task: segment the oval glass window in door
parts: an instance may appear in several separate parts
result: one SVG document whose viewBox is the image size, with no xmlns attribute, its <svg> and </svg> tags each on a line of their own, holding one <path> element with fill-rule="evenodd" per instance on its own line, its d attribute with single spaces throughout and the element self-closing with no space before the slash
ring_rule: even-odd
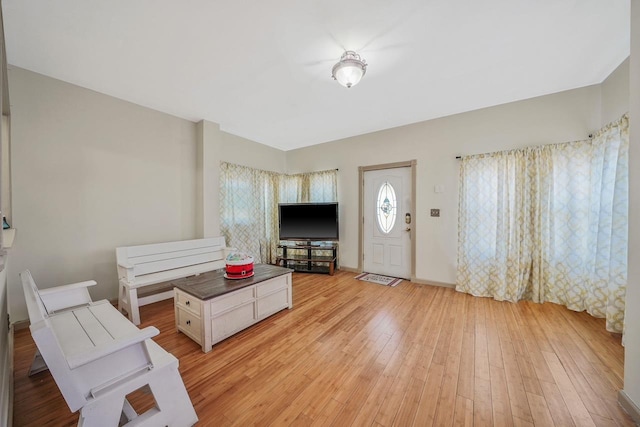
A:
<svg viewBox="0 0 640 427">
<path fill-rule="evenodd" d="M 379 228 L 383 233 L 388 234 L 392 229 L 395 223 L 397 214 L 396 194 L 392 185 L 387 181 L 380 186 L 377 199 L 377 217 Z"/>
</svg>

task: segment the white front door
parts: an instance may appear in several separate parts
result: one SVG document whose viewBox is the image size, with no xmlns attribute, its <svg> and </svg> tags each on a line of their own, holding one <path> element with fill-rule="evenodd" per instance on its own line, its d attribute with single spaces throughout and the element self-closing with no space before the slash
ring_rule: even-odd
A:
<svg viewBox="0 0 640 427">
<path fill-rule="evenodd" d="M 365 272 L 373 273 L 395 277 L 410 279 L 411 271 L 411 235 L 410 231 L 413 214 L 411 210 L 411 167 L 398 167 L 400 168 L 364 171 L 364 193 L 363 268 Z"/>
</svg>

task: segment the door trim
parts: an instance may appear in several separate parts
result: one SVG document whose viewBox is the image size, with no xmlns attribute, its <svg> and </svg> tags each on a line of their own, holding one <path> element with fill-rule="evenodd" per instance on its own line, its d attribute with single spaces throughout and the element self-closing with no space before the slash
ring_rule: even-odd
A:
<svg viewBox="0 0 640 427">
<path fill-rule="evenodd" d="M 411 241 L 410 248 L 410 256 L 411 266 L 410 273 L 411 281 L 415 281 L 416 277 L 415 273 L 416 269 L 416 200 L 416 172 L 417 160 L 414 160 L 358 167 L 359 177 L 359 220 L 358 233 L 359 237 L 358 254 L 358 271 L 363 272 L 364 233 L 363 227 L 364 223 L 364 173 L 368 171 L 390 169 L 405 167 L 411 168 L 411 208 L 413 220 L 411 226 L 410 237 Z"/>
</svg>

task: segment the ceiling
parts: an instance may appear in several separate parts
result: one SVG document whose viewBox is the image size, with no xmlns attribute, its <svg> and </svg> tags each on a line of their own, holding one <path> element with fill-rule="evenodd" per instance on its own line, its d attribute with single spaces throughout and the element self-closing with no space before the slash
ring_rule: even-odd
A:
<svg viewBox="0 0 640 427">
<path fill-rule="evenodd" d="M 220 124 L 221 130 L 284 150 L 288 150 L 508 102 L 600 83 L 629 55 L 629 0 L 325 0 L 272 0 L 268 1 L 226 0 L 3 0 L 8 63 L 195 122 L 203 119 Z M 345 50 L 356 50 L 370 64 L 360 84 L 348 90 L 331 79 L 331 69 Z"/>
</svg>

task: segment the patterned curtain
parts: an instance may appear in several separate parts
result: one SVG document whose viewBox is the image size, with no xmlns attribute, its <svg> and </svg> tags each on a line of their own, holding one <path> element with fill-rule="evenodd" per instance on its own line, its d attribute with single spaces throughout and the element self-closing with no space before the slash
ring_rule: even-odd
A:
<svg viewBox="0 0 640 427">
<path fill-rule="evenodd" d="M 278 202 L 314 202 L 337 201 L 337 170 L 288 175 L 222 162 L 220 169 L 220 210 L 221 232 L 225 237 L 228 246 L 236 248 L 253 256 L 256 263 L 275 263 L 278 240 Z"/>
<path fill-rule="evenodd" d="M 277 207 L 279 183 L 279 174 L 223 162 L 220 168 L 220 210 L 221 232 L 225 237 L 228 247 L 234 247 L 253 256 L 256 263 L 271 262 L 277 242 L 273 240 L 274 232 L 277 240 L 277 210 L 273 210 L 274 203 Z"/>
<path fill-rule="evenodd" d="M 626 115 L 601 130 L 590 140 L 466 157 L 461 160 L 460 181 L 457 290 L 479 296 L 489 296 L 499 300 L 517 301 L 523 299 L 539 302 L 550 301 L 577 311 L 585 310 L 594 316 L 606 318 L 607 331 L 623 332 L 627 261 L 628 188 L 628 119 Z"/>
<path fill-rule="evenodd" d="M 280 183 L 280 203 L 320 202 L 333 202 L 337 201 L 337 170 L 328 170 L 324 171 L 289 175 L 282 175 Z"/>
</svg>

